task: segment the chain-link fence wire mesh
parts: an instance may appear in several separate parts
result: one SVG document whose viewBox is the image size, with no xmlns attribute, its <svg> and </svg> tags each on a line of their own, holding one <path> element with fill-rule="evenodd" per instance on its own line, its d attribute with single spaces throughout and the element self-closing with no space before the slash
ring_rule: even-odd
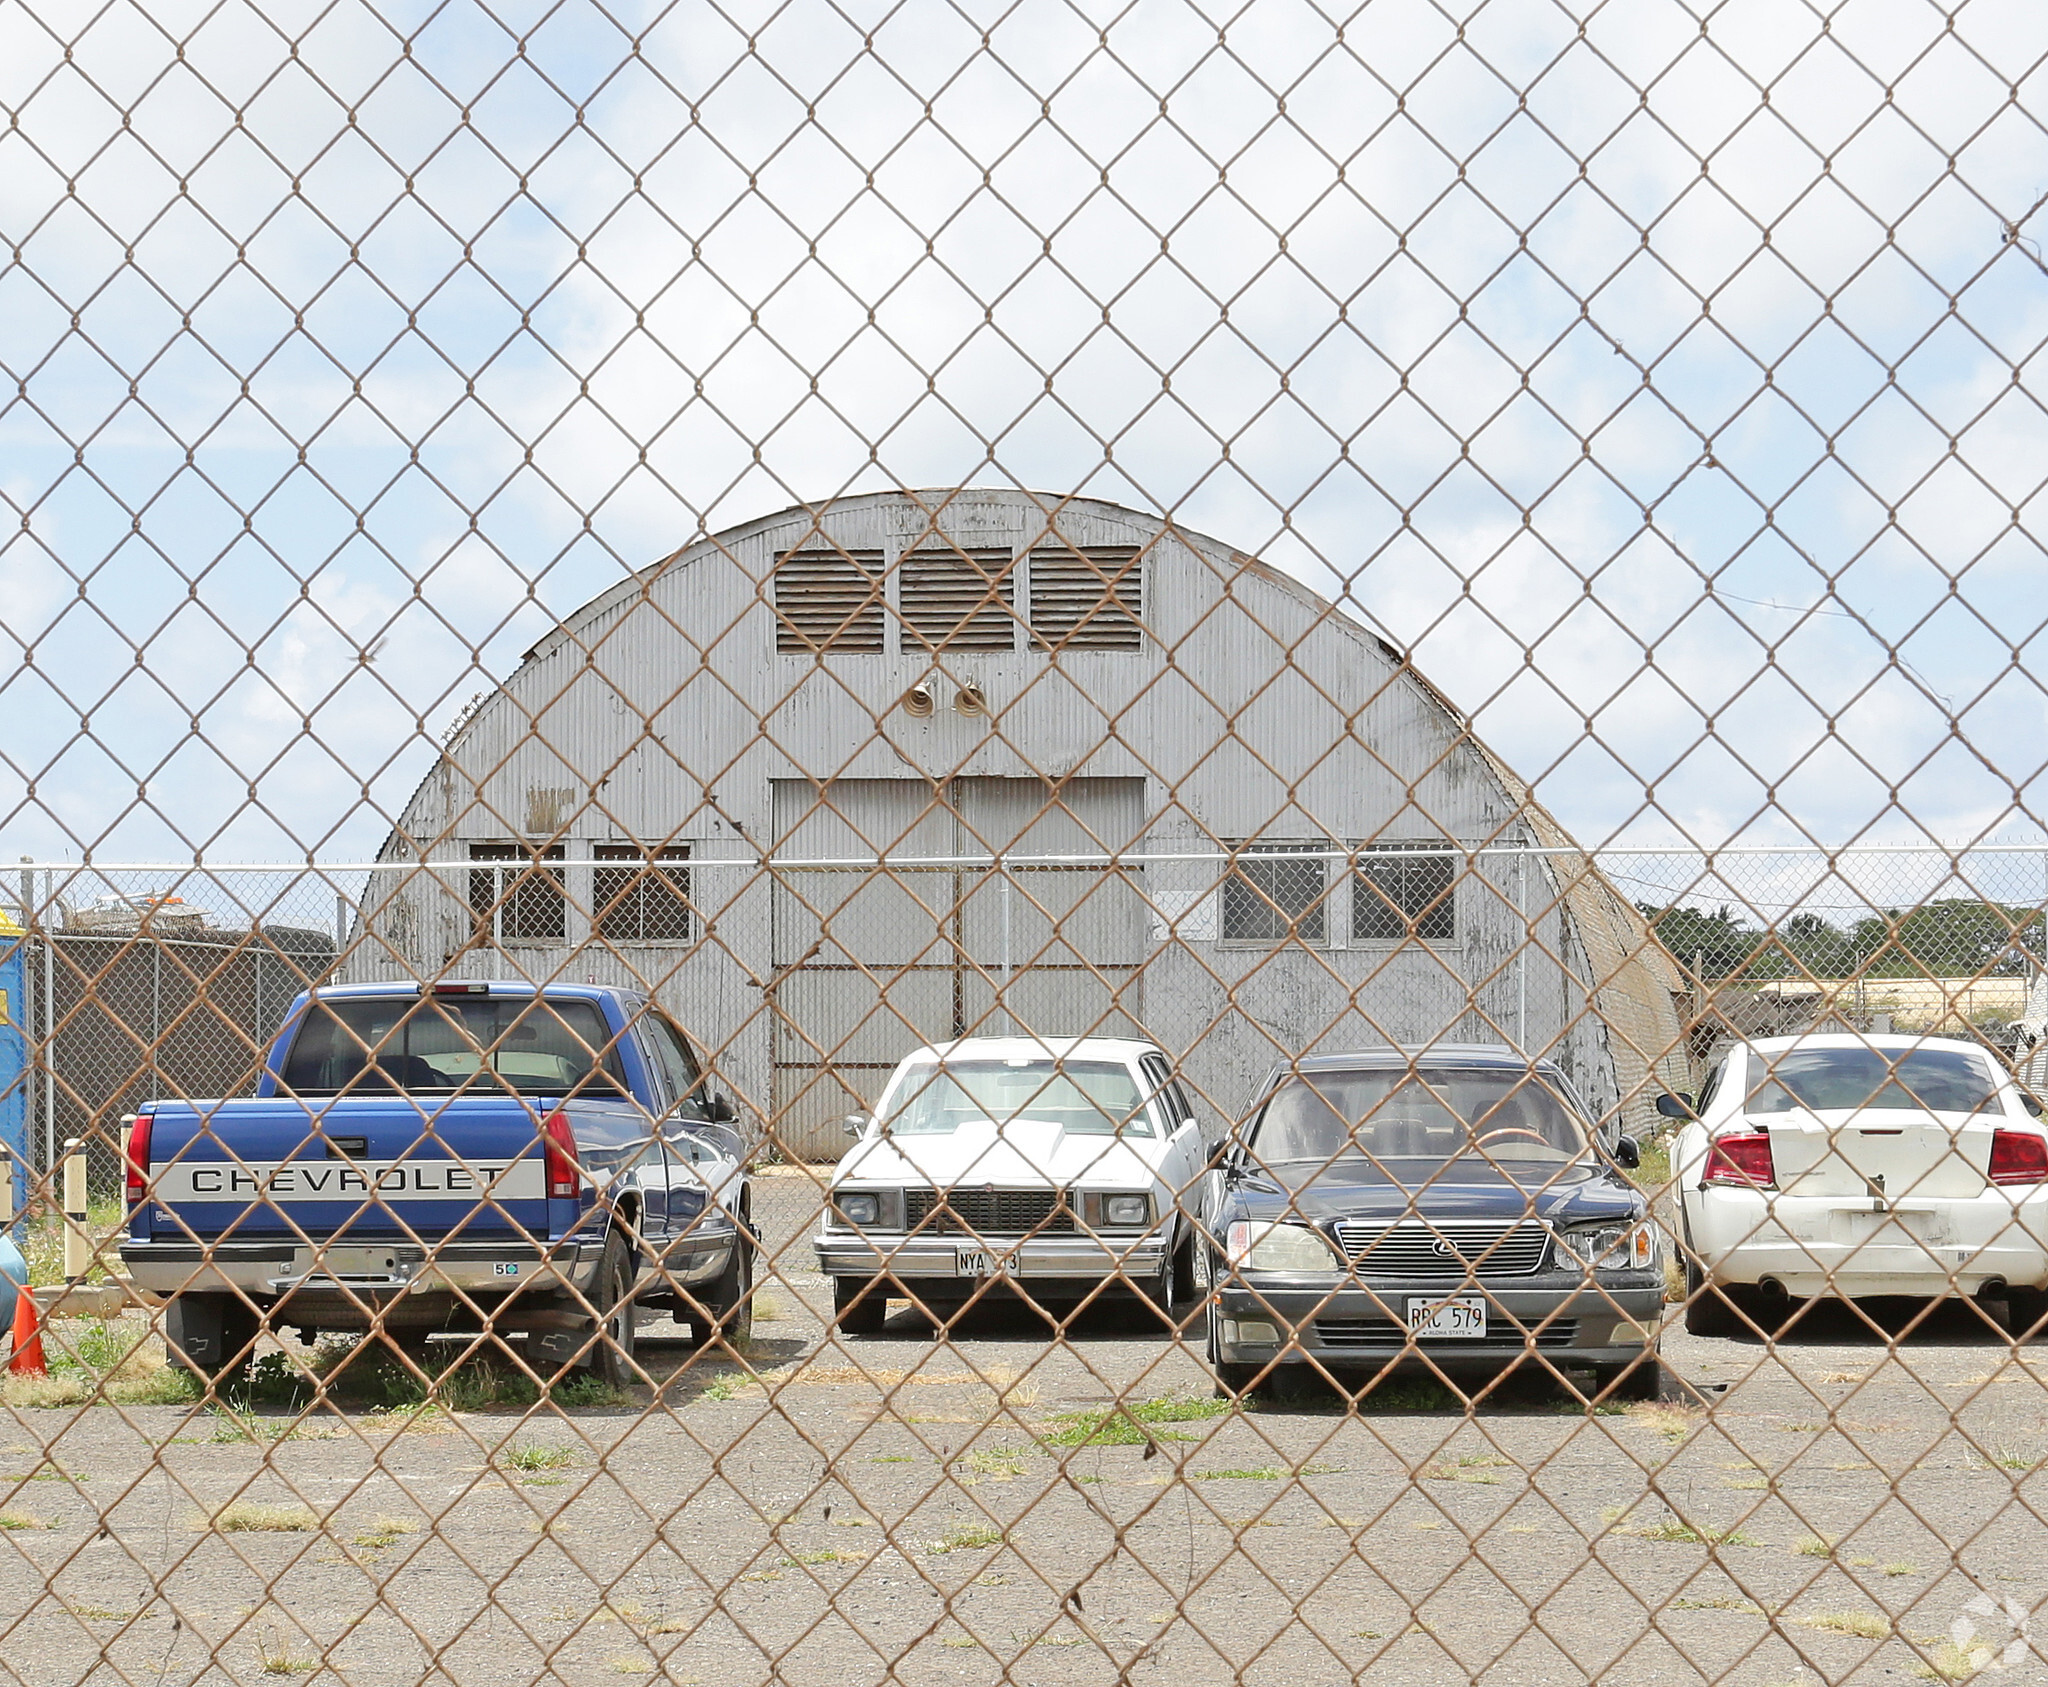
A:
<svg viewBox="0 0 2048 1687">
<path fill-rule="evenodd" d="M 1927 845 L 2038 833 L 2039 404 L 2042 19 L 2021 5 L 1655 6 L 1132 7 L 56 6 L 0 5 L 0 492 L 19 525 L 2 552 L 19 912 L 0 959 L 0 1128 L 28 1172 L 21 1234 L 49 1321 L 7 1378 L 1 1667 L 20 1680 L 376 1679 L 1683 1679 L 1750 1684 L 2038 1669 L 2041 1241 L 2042 851 Z M 305 1055 L 262 1077 L 266 1042 L 301 985 L 332 985 Z M 884 1089 L 906 1053 L 959 1037 L 998 1039 Z M 274 871 L 97 862 L 336 862 Z M 98 1202 L 64 1192 L 72 1138 Z"/>
</svg>

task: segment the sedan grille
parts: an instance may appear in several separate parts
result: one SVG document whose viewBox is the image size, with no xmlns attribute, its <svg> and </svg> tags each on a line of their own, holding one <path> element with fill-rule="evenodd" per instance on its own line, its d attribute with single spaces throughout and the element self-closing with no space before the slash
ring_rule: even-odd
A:
<svg viewBox="0 0 2048 1687">
<path fill-rule="evenodd" d="M 1055 1232 L 1072 1233 L 1076 1228 L 1073 1212 L 1064 1204 L 1062 1191 L 1039 1189 L 1011 1190 L 954 1189 L 945 1191 L 913 1189 L 906 1191 L 906 1229 L 924 1228 L 968 1232 L 985 1236 Z"/>
<path fill-rule="evenodd" d="M 1372 1318 L 1328 1318 L 1316 1320 L 1314 1330 L 1318 1342 L 1327 1349 L 1395 1349 L 1405 1346 L 1408 1332 L 1393 1320 Z M 1556 1321 L 1527 1333 L 1496 1314 L 1495 1321 L 1491 1322 L 1485 1344 L 1470 1343 L 1466 1345 L 1498 1345 L 1504 1342 L 1520 1345 L 1529 1340 L 1538 1348 L 1570 1348 L 1578 1341 L 1577 1321 Z M 1452 1339 L 1436 1345 L 1448 1352 L 1456 1349 L 1461 1343 Z"/>
<path fill-rule="evenodd" d="M 1463 1279 L 1469 1272 L 1482 1278 L 1531 1274 L 1541 1269 L 1551 1240 L 1548 1229 L 1537 1222 L 1447 1220 L 1429 1223 L 1410 1220 L 1390 1224 L 1343 1220 L 1334 1227 L 1338 1243 L 1362 1277 Z"/>
</svg>

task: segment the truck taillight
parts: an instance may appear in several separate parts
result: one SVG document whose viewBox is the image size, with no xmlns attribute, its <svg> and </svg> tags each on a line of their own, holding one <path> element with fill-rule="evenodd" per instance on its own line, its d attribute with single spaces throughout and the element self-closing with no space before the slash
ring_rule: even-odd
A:
<svg viewBox="0 0 2048 1687">
<path fill-rule="evenodd" d="M 1988 1173 L 1989 1181 L 1995 1185 L 2033 1184 L 2048 1181 L 2048 1140 L 2034 1133 L 2000 1128 L 1994 1131 Z"/>
<path fill-rule="evenodd" d="M 575 1143 L 567 1120 L 561 1112 L 552 1112 L 541 1126 L 546 1166 L 547 1193 L 549 1198 L 577 1198 L 580 1188 L 579 1163 Z"/>
<path fill-rule="evenodd" d="M 1775 1183 L 1775 1169 L 1769 1132 L 1728 1133 L 1712 1141 L 1703 1182 L 1744 1187 L 1769 1187 Z"/>
<path fill-rule="evenodd" d="M 125 1187 L 126 1205 L 132 1211 L 146 1196 L 151 1144 L 152 1115 L 145 1112 L 130 1117 L 124 1121 L 128 1126 Z"/>
</svg>

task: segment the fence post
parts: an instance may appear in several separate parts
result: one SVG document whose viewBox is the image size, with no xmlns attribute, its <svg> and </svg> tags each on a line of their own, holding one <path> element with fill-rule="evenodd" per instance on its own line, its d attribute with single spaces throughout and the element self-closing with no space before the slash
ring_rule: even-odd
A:
<svg viewBox="0 0 2048 1687">
<path fill-rule="evenodd" d="M 88 1228 L 87 1160 L 82 1139 L 66 1139 L 63 1167 L 63 1208 L 64 1218 L 63 1273 L 68 1284 L 80 1282 L 92 1263 L 93 1250 Z"/>
</svg>

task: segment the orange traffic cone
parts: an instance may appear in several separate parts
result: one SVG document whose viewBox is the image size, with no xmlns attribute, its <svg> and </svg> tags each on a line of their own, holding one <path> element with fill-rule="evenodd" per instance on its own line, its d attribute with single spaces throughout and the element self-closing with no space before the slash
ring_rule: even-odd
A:
<svg viewBox="0 0 2048 1687">
<path fill-rule="evenodd" d="M 46 1376 L 47 1370 L 42 1337 L 41 1322 L 32 1289 L 25 1285 L 18 1289 L 12 1332 L 12 1353 L 7 1367 L 10 1374 Z"/>
</svg>

